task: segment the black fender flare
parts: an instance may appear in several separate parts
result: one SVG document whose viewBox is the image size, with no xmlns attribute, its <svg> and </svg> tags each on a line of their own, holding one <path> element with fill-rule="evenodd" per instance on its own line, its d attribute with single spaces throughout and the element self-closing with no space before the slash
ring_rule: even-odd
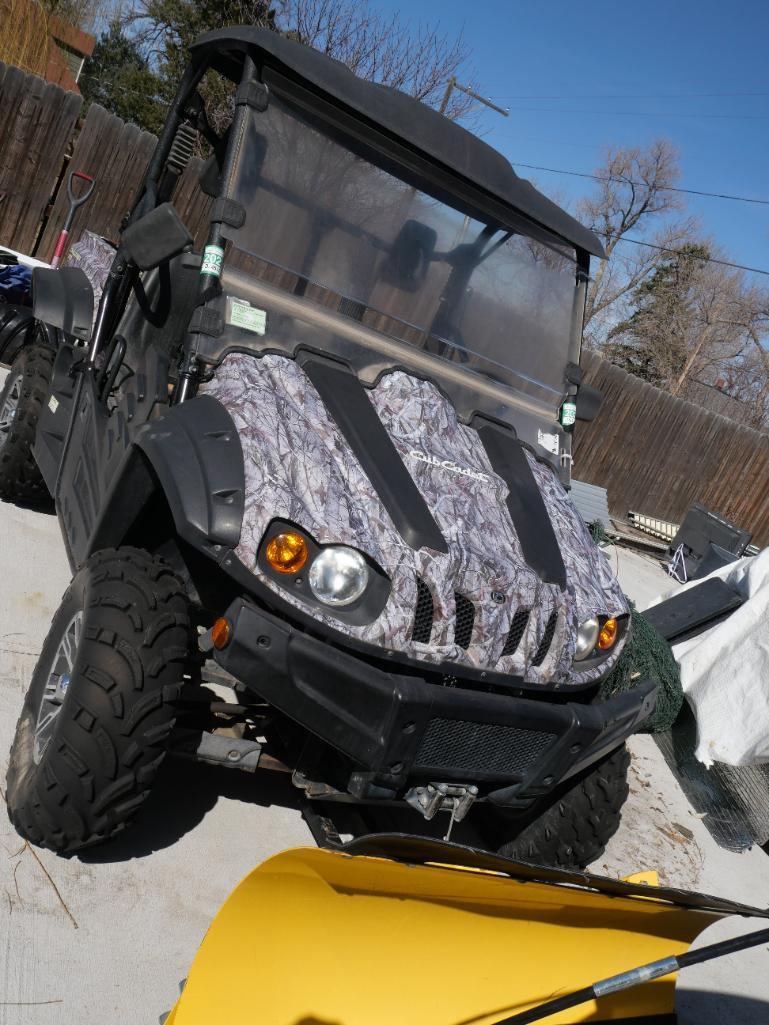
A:
<svg viewBox="0 0 769 1025">
<path fill-rule="evenodd" d="M 59 269 L 35 268 L 33 272 L 32 285 L 33 308 L 36 319 L 82 341 L 86 341 L 90 338 L 94 308 L 94 295 L 92 286 L 85 272 L 80 267 L 66 267 Z"/>
<path fill-rule="evenodd" d="M 237 428 L 223 405 L 211 396 L 201 395 L 171 408 L 162 415 L 143 424 L 136 433 L 112 481 L 87 548 L 86 556 L 104 547 L 115 547 L 123 544 L 137 520 L 159 492 L 168 504 L 177 535 L 192 546 L 218 561 L 239 543 L 245 500 L 244 460 Z M 141 537 L 132 541 L 141 547 Z"/>
<path fill-rule="evenodd" d="M 139 503 L 143 506 L 149 498 L 147 480 L 148 470 L 164 494 L 174 521 L 177 534 L 186 542 L 216 558 L 237 546 L 240 538 L 245 500 L 245 482 L 243 453 L 237 429 L 227 409 L 213 396 L 201 395 L 172 407 L 164 414 L 147 422 L 138 430 L 128 455 L 128 462 L 100 518 L 102 524 L 109 530 L 110 508 L 121 509 L 124 526 L 128 508 Z M 145 459 L 136 459 L 138 451 Z"/>
</svg>

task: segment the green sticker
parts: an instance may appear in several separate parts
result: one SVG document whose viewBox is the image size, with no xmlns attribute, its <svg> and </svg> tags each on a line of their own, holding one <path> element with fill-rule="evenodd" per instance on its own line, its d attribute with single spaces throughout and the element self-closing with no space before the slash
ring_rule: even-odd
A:
<svg viewBox="0 0 769 1025">
<path fill-rule="evenodd" d="M 222 247 L 215 245 L 207 245 L 204 250 L 200 273 L 220 277 L 223 263 L 224 251 Z"/>
<path fill-rule="evenodd" d="M 266 321 L 267 315 L 265 310 L 251 306 L 247 301 L 229 297 L 228 302 L 228 312 L 227 323 L 239 328 L 261 335 L 266 333 Z"/>
<path fill-rule="evenodd" d="M 561 423 L 563 427 L 574 426 L 576 419 L 576 405 L 572 400 L 568 400 L 563 403 L 561 410 Z"/>
</svg>

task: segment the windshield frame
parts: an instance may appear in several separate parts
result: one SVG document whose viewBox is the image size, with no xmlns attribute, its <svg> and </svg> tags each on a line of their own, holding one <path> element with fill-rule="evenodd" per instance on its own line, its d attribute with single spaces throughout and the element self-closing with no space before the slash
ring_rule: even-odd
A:
<svg viewBox="0 0 769 1025">
<path fill-rule="evenodd" d="M 326 306 L 352 306 L 365 324 L 453 361 L 477 363 L 479 372 L 519 390 L 547 393 L 555 412 L 562 401 L 575 314 L 581 330 L 581 311 L 573 300 L 580 276 L 580 251 L 517 215 L 500 224 L 443 188 L 431 189 L 412 169 L 404 167 L 293 100 L 273 93 L 270 113 L 251 111 L 239 139 L 227 141 L 236 153 L 226 185 L 227 200 L 245 210 L 239 226 L 223 226 L 222 233 L 233 245 L 226 261 L 296 295 L 306 295 Z M 394 249 L 405 241 L 407 258 L 420 253 L 419 244 L 400 237 L 408 227 L 433 237 L 421 278 L 413 284 L 393 281 L 387 272 Z M 306 138 L 304 158 L 292 162 L 285 155 L 299 153 Z M 318 188 L 329 195 L 319 198 Z"/>
<path fill-rule="evenodd" d="M 358 337 L 353 341 L 344 317 L 338 317 L 336 330 L 329 324 L 330 311 L 299 296 L 287 296 L 267 282 L 246 278 L 224 260 L 221 283 L 223 295 L 208 300 L 225 324 L 227 296 L 248 292 L 253 300 L 276 312 L 290 298 L 291 313 L 279 312 L 277 320 L 289 318 L 297 329 L 293 341 L 286 338 L 222 337 L 215 341 L 200 333 L 189 350 L 190 357 L 214 368 L 229 352 L 244 351 L 259 355 L 272 351 L 294 356 L 304 347 L 347 361 L 367 386 L 374 386 L 383 373 L 400 368 L 430 380 L 451 399 L 461 420 L 469 424 L 477 414 L 510 426 L 537 457 L 553 464 L 565 482 L 569 476 L 571 438 L 558 423 L 558 408 L 571 389 L 570 369 L 579 359 L 589 253 L 543 227 L 403 145 L 397 138 L 389 136 L 270 67 L 257 68 L 267 87 L 269 104 L 272 93 L 302 108 L 302 114 L 316 123 L 324 134 L 337 135 L 347 147 L 373 165 L 468 216 L 481 216 L 502 230 L 507 229 L 548 246 L 570 246 L 576 257 L 570 332 L 562 340 L 563 385 L 560 391 L 518 375 L 514 382 L 486 381 L 483 376 L 415 349 L 407 343 L 354 326 Z M 232 131 L 226 141 L 223 165 L 229 171 L 220 178 L 219 200 L 232 203 L 234 155 L 243 143 L 244 130 L 238 135 Z M 250 117 L 258 117 L 260 107 L 251 104 Z M 235 123 L 245 127 L 249 118 L 236 117 Z"/>
</svg>

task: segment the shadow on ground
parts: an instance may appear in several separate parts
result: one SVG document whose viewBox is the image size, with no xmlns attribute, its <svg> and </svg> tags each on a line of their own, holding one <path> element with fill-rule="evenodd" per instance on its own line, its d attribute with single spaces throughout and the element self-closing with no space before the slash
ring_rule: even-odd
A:
<svg viewBox="0 0 769 1025">
<path fill-rule="evenodd" d="M 293 787 L 287 774 L 261 772 L 256 774 L 219 768 L 177 758 L 167 758 L 159 773 L 150 795 L 134 822 L 126 831 L 105 844 L 79 852 L 80 860 L 90 863 L 116 862 L 149 856 L 153 852 L 170 846 L 199 825 L 221 797 L 266 807 L 276 806 L 299 811 L 299 792 Z"/>
<path fill-rule="evenodd" d="M 21 510 L 53 516 L 56 516 L 56 509 L 54 501 L 50 496 L 46 496 L 26 501 L 13 501 L 8 503 Z"/>
<path fill-rule="evenodd" d="M 765 1025 L 769 1020 L 769 1002 L 752 997 L 705 991 L 677 989 L 676 996 L 677 1025 Z"/>
<path fill-rule="evenodd" d="M 289 774 L 260 771 L 254 774 L 210 766 L 177 758 L 168 758 L 164 763 L 148 799 L 132 825 L 108 843 L 78 852 L 79 860 L 88 863 L 111 863 L 146 857 L 177 842 L 186 834 L 199 826 L 221 797 L 263 807 L 278 807 L 303 813 L 303 793 L 292 785 Z M 449 816 L 443 812 L 427 823 L 419 813 L 408 808 L 372 807 L 361 808 L 338 804 L 312 802 L 311 806 L 319 816 L 331 816 L 344 840 L 379 832 L 403 832 L 441 839 L 445 836 L 449 823 Z M 483 847 L 476 829 L 466 820 L 454 826 L 450 839 L 462 843 Z"/>
</svg>

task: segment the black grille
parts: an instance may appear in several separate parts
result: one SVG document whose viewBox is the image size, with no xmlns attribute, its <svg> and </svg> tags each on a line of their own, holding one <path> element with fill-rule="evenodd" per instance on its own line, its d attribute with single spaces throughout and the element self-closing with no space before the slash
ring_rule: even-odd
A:
<svg viewBox="0 0 769 1025">
<path fill-rule="evenodd" d="M 454 595 L 456 607 L 455 641 L 456 645 L 464 649 L 468 648 L 471 640 L 475 615 L 475 609 L 473 603 L 465 596 L 457 592 Z"/>
<path fill-rule="evenodd" d="M 532 666 L 538 666 L 542 664 L 547 654 L 553 639 L 555 631 L 557 619 L 557 612 L 552 612 L 546 625 L 545 631 L 536 653 L 532 661 Z"/>
<path fill-rule="evenodd" d="M 432 595 L 430 589 L 421 578 L 417 577 L 417 600 L 412 635 L 413 642 L 429 643 L 431 635 L 434 616 L 434 608 Z"/>
<path fill-rule="evenodd" d="M 471 773 L 498 774 L 520 776 L 547 750 L 556 738 L 555 734 L 521 729 L 515 726 L 434 718 L 429 722 L 418 751 L 415 764 L 420 767 L 464 771 Z"/>
<path fill-rule="evenodd" d="M 501 657 L 511 655 L 518 649 L 527 625 L 530 613 L 530 610 L 522 609 L 516 612 L 513 618 L 505 645 L 501 653 Z"/>
</svg>

